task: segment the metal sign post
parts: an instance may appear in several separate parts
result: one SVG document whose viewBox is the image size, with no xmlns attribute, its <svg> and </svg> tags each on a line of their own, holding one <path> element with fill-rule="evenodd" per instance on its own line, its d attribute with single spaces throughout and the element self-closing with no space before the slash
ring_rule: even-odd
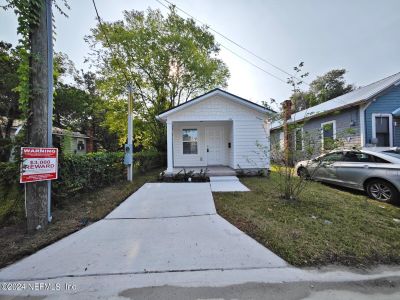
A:
<svg viewBox="0 0 400 300">
<path fill-rule="evenodd" d="M 128 125 L 127 132 L 128 136 L 127 139 L 127 143 L 125 146 L 125 155 L 124 162 L 127 166 L 127 180 L 132 182 L 133 178 L 133 126 L 132 97 L 132 87 L 130 84 L 128 87 L 129 96 L 128 97 Z"/>
</svg>

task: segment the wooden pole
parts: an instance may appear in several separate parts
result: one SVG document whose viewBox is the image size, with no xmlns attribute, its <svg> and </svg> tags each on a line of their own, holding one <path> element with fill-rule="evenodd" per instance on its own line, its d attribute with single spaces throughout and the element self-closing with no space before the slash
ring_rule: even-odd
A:
<svg viewBox="0 0 400 300">
<path fill-rule="evenodd" d="M 33 147 L 47 147 L 48 143 L 48 90 L 49 86 L 48 67 L 48 44 L 47 23 L 47 11 L 46 0 L 42 0 L 40 11 L 38 18 L 39 23 L 31 28 L 30 40 L 31 44 L 30 71 L 30 85 L 29 113 L 27 123 L 29 145 Z M 49 187 L 46 181 L 26 183 L 27 229 L 29 233 L 35 232 L 35 230 L 44 228 L 48 223 L 48 203 Z"/>
</svg>

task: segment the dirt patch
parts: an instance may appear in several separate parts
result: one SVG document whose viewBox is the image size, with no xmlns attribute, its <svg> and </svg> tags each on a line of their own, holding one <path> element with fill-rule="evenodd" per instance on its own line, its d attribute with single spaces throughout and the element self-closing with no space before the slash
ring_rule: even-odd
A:
<svg viewBox="0 0 400 300">
<path fill-rule="evenodd" d="M 362 299 L 378 299 L 382 300 L 397 299 L 400 295 L 399 289 L 400 285 L 400 278 L 384 278 L 384 279 L 356 282 L 301 282 L 276 284 L 254 283 L 250 283 L 218 287 L 187 287 L 165 286 L 158 287 L 136 288 L 123 291 L 118 295 L 131 299 L 144 299 L 148 300 L 157 299 L 175 300 L 184 299 L 218 299 L 277 300 L 284 299 L 289 300 L 310 299 L 351 299 L 355 300 Z"/>
</svg>

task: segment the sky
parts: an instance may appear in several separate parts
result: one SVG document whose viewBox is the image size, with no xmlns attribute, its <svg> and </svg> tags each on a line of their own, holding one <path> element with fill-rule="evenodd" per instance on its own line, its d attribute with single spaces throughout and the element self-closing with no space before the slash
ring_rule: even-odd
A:
<svg viewBox="0 0 400 300">
<path fill-rule="evenodd" d="M 289 73 L 293 73 L 293 67 L 303 61 L 304 66 L 303 70 L 309 72 L 308 82 L 334 68 L 345 68 L 348 72 L 345 78 L 348 83 L 363 86 L 400 71 L 400 0 L 232 0 L 170 0 L 177 6 L 254 53 Z M 227 64 L 231 74 L 227 88 L 229 92 L 258 103 L 273 98 L 278 102 L 288 99 L 291 94 L 291 87 L 285 82 L 288 75 L 244 51 L 216 34 L 217 42 L 254 64 L 284 81 L 280 81 L 248 63 L 222 47 L 220 57 Z M 84 38 L 96 24 L 95 13 L 91 0 L 68 0 L 71 8 L 68 19 L 55 12 L 56 34 L 55 51 L 61 51 L 67 54 L 78 68 L 87 70 L 89 66 L 83 62 L 88 55 L 89 49 Z M 107 21 L 121 20 L 123 10 L 142 10 L 159 8 L 165 14 L 168 10 L 155 0 L 96 0 L 101 18 Z M 13 12 L 0 10 L 0 39 L 16 44 L 17 40 L 17 21 Z M 178 12 L 181 16 L 187 17 L 184 13 Z M 0 5 L 4 4 L 5 0 L 0 0 Z"/>
</svg>

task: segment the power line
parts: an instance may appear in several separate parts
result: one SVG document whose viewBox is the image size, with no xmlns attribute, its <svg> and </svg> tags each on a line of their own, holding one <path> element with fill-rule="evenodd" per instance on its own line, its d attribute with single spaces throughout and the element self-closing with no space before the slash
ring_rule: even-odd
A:
<svg viewBox="0 0 400 300">
<path fill-rule="evenodd" d="M 167 0 L 162 0 L 164 1 L 170 5 L 177 8 L 180 11 L 196 21 L 204 25 L 211 31 L 215 33 L 233 44 L 262 61 L 268 64 L 274 68 L 282 72 L 287 75 L 303 82 L 308 85 L 310 85 L 302 79 L 297 77 L 272 63 L 264 58 L 258 55 L 252 51 L 236 42 L 230 38 L 214 29 L 210 26 L 204 22 L 193 16 L 187 12 L 171 2 Z M 156 0 L 157 2 L 168 9 L 170 8 L 167 6 L 159 0 Z M 247 62 L 256 67 L 260 69 L 260 67 L 253 63 L 251 63 L 247 60 L 246 59 Z M 277 78 L 277 76 L 273 75 L 270 74 L 272 73 L 267 72 L 267 73 L 275 78 Z M 279 78 L 280 81 L 284 81 L 283 80 Z M 240 56 L 235 53 L 234 54 L 238 56 Z M 229 51 L 233 52 L 232 50 Z"/>
<path fill-rule="evenodd" d="M 100 30 L 103 34 L 105 38 L 107 44 L 111 51 L 111 55 L 113 55 L 113 48 L 107 35 L 104 29 L 102 28 L 104 27 L 103 22 L 102 22 L 96 5 L 95 0 L 92 0 L 93 5 L 97 16 L 97 19 L 99 23 Z M 118 58 L 116 56 L 116 61 L 118 65 L 121 70 L 123 75 L 128 83 L 130 83 L 130 81 L 129 77 L 126 73 Z"/>
<path fill-rule="evenodd" d="M 119 58 L 118 57 L 114 55 L 112 46 L 105 30 L 103 30 L 103 24 L 96 5 L 95 0 L 92 0 L 93 5 L 96 13 L 99 24 L 100 30 L 103 34 L 105 38 L 108 47 L 109 47 L 111 54 L 112 57 L 113 55 L 115 59 L 128 85 L 130 86 L 132 82 L 131 83 L 131 79 L 137 88 L 139 89 L 139 93 L 141 101 L 146 109 L 149 111 L 141 89 L 140 86 L 133 76 L 128 76 L 125 69 L 120 62 Z M 119 52 L 118 47 L 117 50 Z M 122 57 L 121 52 L 120 55 Z"/>
<path fill-rule="evenodd" d="M 265 73 L 284 83 L 288 83 L 286 81 L 271 73 L 262 68 L 255 64 L 250 61 L 242 56 L 236 53 L 227 47 L 221 44 L 219 45 L 222 47 L 233 54 L 251 65 Z"/>
</svg>

